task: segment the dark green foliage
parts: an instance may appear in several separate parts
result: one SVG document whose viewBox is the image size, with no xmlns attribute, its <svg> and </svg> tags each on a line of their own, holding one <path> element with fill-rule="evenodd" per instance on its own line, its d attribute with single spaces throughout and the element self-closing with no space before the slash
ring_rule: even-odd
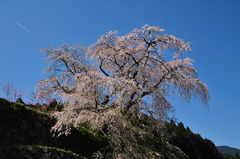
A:
<svg viewBox="0 0 240 159">
<path fill-rule="evenodd" d="M 17 146 L 5 146 L 0 148 L 0 158 L 3 159 L 7 158 L 18 159 L 41 159 L 45 158 L 50 159 L 83 159 L 85 158 L 81 156 L 70 151 L 67 151 L 65 150 L 52 147 L 35 145 L 21 145 Z"/>
<path fill-rule="evenodd" d="M 79 132 L 83 135 L 85 135 L 89 138 L 91 138 L 97 141 L 101 142 L 105 142 L 106 140 L 106 138 L 102 135 L 98 133 L 95 133 L 90 129 L 83 126 L 80 126 L 80 124 L 77 128 Z"/>
<path fill-rule="evenodd" d="M 224 159 L 235 159 L 235 157 L 233 155 L 229 154 L 224 154 L 223 157 L 224 155 Z"/>
<path fill-rule="evenodd" d="M 56 137 L 57 145 L 56 147 L 58 147 L 66 149 L 71 150 L 74 152 L 82 155 L 88 157 L 92 156 L 94 152 L 98 151 L 98 150 L 103 148 L 106 147 L 106 142 L 102 140 L 100 140 L 98 136 L 94 137 L 91 133 L 89 134 L 87 133 L 91 130 L 79 131 L 79 129 L 72 127 L 71 134 L 67 136 L 63 135 L 57 138 Z"/>
<path fill-rule="evenodd" d="M 64 104 L 61 102 L 56 102 L 58 101 L 54 98 L 51 103 L 47 106 L 47 111 L 62 111 L 64 107 Z"/>
<path fill-rule="evenodd" d="M 72 127 L 71 134 L 67 136 L 53 137 L 50 131 L 51 127 L 55 124 L 56 120 L 47 114 L 19 103 L 12 103 L 0 97 L 0 158 L 6 158 L 6 156 L 13 158 L 43 158 L 46 156 L 51 156 L 52 158 L 62 158 L 60 156 L 65 156 L 63 158 L 81 158 L 78 154 L 89 158 L 96 152 L 100 150 L 103 152 L 111 151 L 105 137 L 101 134 L 93 132 L 89 123 L 84 123 L 75 127 L 77 128 Z M 199 134 L 194 134 L 189 127 L 185 128 L 182 122 L 176 125 L 174 121 L 167 122 L 167 129 L 165 129 L 168 139 L 172 145 L 165 145 L 166 137 L 162 137 L 154 127 L 150 127 L 157 120 L 144 114 L 142 114 L 137 120 L 131 115 L 129 119 L 132 125 L 139 130 L 144 130 L 148 127 L 147 131 L 154 136 L 154 138 L 147 135 L 141 138 L 135 137 L 138 141 L 138 145 L 143 145 L 153 151 L 166 158 L 172 158 L 168 156 L 173 153 L 178 159 L 185 158 L 184 154 L 180 154 L 173 145 L 179 147 L 184 153 L 188 155 L 190 159 L 238 159 L 240 158 L 238 154 L 231 155 L 227 154 L 223 155 L 219 153 L 213 142 L 207 139 L 203 139 Z M 53 101 L 50 106 L 49 110 L 55 109 L 58 103 Z M 45 146 L 35 146 L 37 145 L 47 145 Z M 66 150 L 58 150 L 60 148 Z"/>
<path fill-rule="evenodd" d="M 240 157 L 239 153 L 235 153 L 235 159 L 240 159 Z"/>
<path fill-rule="evenodd" d="M 168 125 L 168 132 L 171 132 L 170 139 L 170 143 L 178 147 L 189 156 L 189 159 L 207 159 L 205 158 L 214 159 L 223 159 L 223 158 L 222 154 L 219 153 L 213 142 L 207 139 L 203 139 L 199 134 L 195 134 L 191 131 L 189 127 L 185 128 L 183 124 L 184 123 L 179 122 L 177 126 L 175 124 L 172 120 Z"/>
<path fill-rule="evenodd" d="M 222 154 L 218 151 L 213 142 L 207 139 L 203 139 L 199 134 L 195 134 L 191 131 L 189 127 L 185 128 L 182 122 L 178 123 L 178 125 L 177 126 L 173 120 L 171 120 L 167 125 L 167 129 L 165 130 L 167 135 L 167 137 L 171 144 L 172 144 L 178 147 L 187 155 L 189 159 L 225 159 Z M 165 151 L 169 151 L 171 149 L 165 149 L 167 148 L 163 146 L 162 137 L 157 134 L 153 130 L 151 133 L 155 135 L 156 137 L 154 140 L 145 138 L 147 140 L 142 142 L 145 144 L 149 144 L 147 145 L 152 148 L 151 149 L 161 153 L 162 154 L 166 154 Z M 151 126 L 151 122 L 154 122 L 154 119 L 143 114 L 139 119 L 140 120 L 136 120 L 132 121 L 133 125 L 138 126 L 142 128 L 141 125 L 146 125 L 150 124 Z"/>
<path fill-rule="evenodd" d="M 10 103 L 7 99 L 3 98 L 0 98 L 0 104 L 5 105 L 10 104 Z"/>
<path fill-rule="evenodd" d="M 106 145 L 107 142 L 99 141 L 99 137 L 94 138 L 94 136 L 92 136 L 75 128 L 72 128 L 71 134 L 67 136 L 53 137 L 50 131 L 51 127 L 55 124 L 56 120 L 45 113 L 35 110 L 30 107 L 25 106 L 21 104 L 8 102 L 7 100 L 1 99 L 0 102 L 0 148 L 7 147 L 11 147 L 15 145 L 46 145 L 52 147 L 56 147 L 69 150 L 82 155 L 88 157 L 92 156 L 94 152 L 100 149 Z"/>
<path fill-rule="evenodd" d="M 234 154 L 236 155 L 230 154 L 223 154 L 223 158 L 226 159 L 240 159 L 240 155 L 237 153 Z"/>
<path fill-rule="evenodd" d="M 7 104 L 0 104 L 0 137 L 1 135 L 0 145 L 21 144 L 32 144 L 36 143 L 39 144 L 43 144 L 47 142 L 52 142 L 52 140 L 50 132 L 50 128 L 52 127 L 52 123 L 54 123 L 54 119 L 50 117 L 46 114 L 35 111 L 30 108 L 28 108 L 21 104 L 15 103 L 11 103 Z"/>
<path fill-rule="evenodd" d="M 146 134 L 142 134 L 142 136 L 138 136 L 140 135 L 136 132 L 135 136 L 134 134 L 136 140 L 139 145 L 147 147 L 151 150 L 158 153 L 161 156 L 165 156 L 161 158 L 168 159 L 176 158 L 181 159 L 185 159 L 186 157 L 187 156 L 183 152 L 176 149 L 174 145 L 168 144 L 167 145 L 167 140 L 166 136 L 164 136 L 162 132 L 164 132 L 167 130 L 163 127 L 162 129 L 158 129 L 160 128 L 155 126 L 157 124 L 154 122 L 159 122 L 154 118 L 145 114 L 142 113 L 140 116 L 134 117 L 134 114 L 127 114 L 129 118 L 128 118 L 131 123 L 133 127 L 137 128 L 137 130 L 147 132 Z"/>
<path fill-rule="evenodd" d="M 226 146 L 217 146 L 217 148 L 220 152 L 224 154 L 228 154 L 235 155 L 235 153 L 236 153 L 240 154 L 240 149 L 238 149 Z"/>
</svg>

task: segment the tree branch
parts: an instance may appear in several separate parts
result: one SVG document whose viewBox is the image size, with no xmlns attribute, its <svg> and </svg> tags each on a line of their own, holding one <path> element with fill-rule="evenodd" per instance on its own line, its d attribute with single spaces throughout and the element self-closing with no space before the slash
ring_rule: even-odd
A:
<svg viewBox="0 0 240 159">
<path fill-rule="evenodd" d="M 162 82 L 162 81 L 166 79 L 166 77 L 172 73 L 172 72 L 176 70 L 180 67 L 184 67 L 181 65 L 178 67 L 173 68 L 163 75 L 161 79 L 160 78 L 159 82 L 158 82 L 152 87 L 153 88 L 148 91 L 146 91 L 141 94 L 141 98 L 143 98 L 143 97 L 152 93 L 153 93 L 153 90 L 158 88 L 158 87 Z"/>
<path fill-rule="evenodd" d="M 122 111 L 123 114 L 126 114 L 132 106 L 133 105 L 137 102 L 133 101 L 134 97 L 137 93 L 135 91 L 133 92 L 132 93 L 130 96 L 128 101 Z"/>
<path fill-rule="evenodd" d="M 100 66 L 99 67 L 102 72 L 107 76 L 110 76 L 102 69 L 102 65 L 103 59 L 102 59 L 99 57 L 101 59 Z"/>
<path fill-rule="evenodd" d="M 66 93 L 68 92 L 60 83 L 57 79 L 56 82 L 61 89 Z"/>
</svg>

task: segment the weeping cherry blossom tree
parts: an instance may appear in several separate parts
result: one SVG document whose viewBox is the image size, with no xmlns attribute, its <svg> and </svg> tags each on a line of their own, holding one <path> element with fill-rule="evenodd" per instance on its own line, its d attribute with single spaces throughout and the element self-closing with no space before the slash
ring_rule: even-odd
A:
<svg viewBox="0 0 240 159">
<path fill-rule="evenodd" d="M 203 82 L 198 79 L 198 74 L 193 65 L 193 60 L 186 57 L 185 53 L 191 51 L 190 44 L 172 35 L 163 34 L 164 30 L 154 26 L 145 25 L 140 29 L 135 29 L 131 32 L 123 36 L 117 36 L 117 31 L 111 31 L 107 34 L 100 37 L 96 43 L 90 46 L 87 50 L 80 46 L 73 47 L 66 45 L 62 45 L 56 49 L 49 47 L 42 50 L 45 54 L 46 59 L 49 63 L 49 67 L 45 72 L 50 74 L 48 79 L 39 82 L 38 87 L 41 90 L 47 90 L 53 92 L 59 97 L 67 103 L 63 112 L 56 112 L 55 114 L 59 119 L 53 129 L 60 134 L 64 133 L 67 134 L 70 132 L 69 126 L 71 122 L 77 125 L 86 122 L 90 122 L 93 130 L 104 133 L 111 146 L 115 147 L 112 154 L 115 158 L 142 157 L 143 153 L 147 158 L 150 152 L 147 147 L 143 148 L 137 144 L 134 134 L 139 133 L 127 120 L 136 119 L 140 119 L 143 114 L 148 116 L 154 119 L 153 125 L 157 128 L 162 126 L 163 121 L 174 115 L 174 109 L 168 99 L 170 96 L 179 95 L 183 101 L 188 103 L 193 99 L 199 99 L 207 108 L 210 97 L 207 86 Z M 143 131 L 140 136 L 151 135 L 148 131 Z M 146 130 L 151 126 L 142 124 L 142 129 Z"/>
</svg>

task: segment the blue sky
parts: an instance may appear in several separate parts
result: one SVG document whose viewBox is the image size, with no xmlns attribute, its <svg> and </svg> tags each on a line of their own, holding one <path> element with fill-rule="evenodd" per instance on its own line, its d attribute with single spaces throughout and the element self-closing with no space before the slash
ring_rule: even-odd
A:
<svg viewBox="0 0 240 159">
<path fill-rule="evenodd" d="M 240 148 L 240 127 L 239 123 L 240 119 L 240 83 L 240 67 L 239 63 L 240 55 L 239 39 L 240 33 L 240 1 L 236 0 L 220 0 L 216 1 L 202 0 L 174 0 L 170 1 L 158 0 L 100 0 L 91 0 L 87 1 L 79 0 L 43 0 L 39 1 L 35 0 L 11 0 L 7 1 L 0 1 L 0 56 L 0 84 L 5 84 L 8 82 L 12 82 L 17 86 L 28 91 L 33 90 L 38 81 L 47 77 L 40 73 L 48 66 L 43 59 L 43 55 L 38 51 L 48 45 L 55 47 L 63 43 L 76 44 L 81 44 L 87 47 L 95 42 L 102 35 L 111 30 L 117 30 L 119 35 L 123 35 L 131 31 L 135 28 L 140 28 L 146 24 L 157 26 L 166 30 L 165 33 L 174 35 L 182 39 L 187 42 L 192 42 L 193 51 L 186 55 L 196 60 L 195 67 L 199 73 L 199 78 L 207 84 L 210 90 L 211 99 L 210 104 L 210 111 L 207 112 L 203 106 L 197 101 L 193 101 L 189 104 L 183 104 L 177 97 L 172 101 L 176 109 L 176 117 L 192 130 L 193 132 L 201 134 L 202 137 L 210 139 L 217 145 L 225 145 Z M 1 91 L 0 96 L 4 96 Z"/>
</svg>

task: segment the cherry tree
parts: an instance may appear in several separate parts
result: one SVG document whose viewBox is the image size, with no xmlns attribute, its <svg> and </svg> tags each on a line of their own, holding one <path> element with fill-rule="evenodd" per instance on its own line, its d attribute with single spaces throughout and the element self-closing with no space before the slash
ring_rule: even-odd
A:
<svg viewBox="0 0 240 159">
<path fill-rule="evenodd" d="M 53 92 L 67 103 L 63 112 L 56 112 L 55 114 L 59 119 L 57 123 L 53 128 L 56 132 L 68 134 L 70 131 L 70 123 L 77 125 L 86 122 L 90 122 L 93 130 L 99 131 L 106 135 L 115 152 L 114 157 L 123 158 L 142 156 L 142 153 L 131 153 L 134 152 L 150 152 L 146 146 L 144 150 L 139 147 L 135 141 L 134 136 L 138 131 L 124 119 L 140 119 L 143 114 L 147 115 L 155 119 L 154 125 L 158 127 L 162 125 L 162 121 L 167 120 L 169 116 L 173 115 L 174 109 L 168 99 L 170 96 L 179 95 L 184 102 L 189 102 L 193 99 L 199 99 L 207 108 L 210 97 L 207 86 L 203 82 L 198 79 L 198 74 L 193 65 L 193 60 L 186 57 L 185 53 L 191 51 L 190 44 L 172 35 L 163 34 L 164 30 L 154 26 L 145 25 L 140 29 L 135 29 L 131 32 L 123 36 L 117 36 L 117 31 L 111 31 L 107 34 L 100 37 L 96 43 L 92 45 L 86 50 L 80 46 L 73 47 L 65 44 L 55 49 L 51 47 L 43 49 L 46 58 L 49 63 L 49 68 L 45 71 L 50 74 L 49 78 L 39 82 L 38 87 L 41 90 L 49 90 Z M 141 134 L 150 134 L 145 131 Z M 147 128 L 149 125 L 143 125 Z M 127 150 L 132 150 L 127 153 Z"/>
<path fill-rule="evenodd" d="M 172 106 L 167 99 L 170 95 L 177 93 L 184 101 L 188 102 L 195 97 L 201 100 L 202 104 L 208 105 L 209 97 L 207 86 L 199 80 L 197 72 L 193 67 L 193 60 L 184 56 L 187 51 L 191 51 L 190 45 L 172 35 L 163 35 L 162 32 L 164 30 L 157 27 L 146 25 L 139 30 L 136 29 L 124 36 L 118 37 L 116 32 L 110 32 L 99 39 L 97 43 L 91 46 L 88 52 L 88 55 L 99 62 L 97 64 L 100 72 L 111 85 L 111 89 L 107 90 L 111 97 L 117 96 L 113 102 L 123 109 L 123 113 L 131 111 L 144 111 L 155 117 L 163 118 L 166 115 Z M 167 61 L 166 57 L 170 58 L 172 54 L 172 59 Z"/>
</svg>

